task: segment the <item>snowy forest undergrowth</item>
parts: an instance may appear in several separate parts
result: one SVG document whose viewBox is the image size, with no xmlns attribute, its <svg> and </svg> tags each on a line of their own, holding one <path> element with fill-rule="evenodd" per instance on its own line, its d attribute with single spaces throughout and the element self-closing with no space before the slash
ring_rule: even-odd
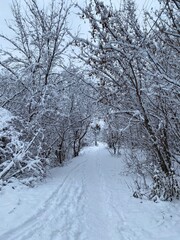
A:
<svg viewBox="0 0 180 240">
<path fill-rule="evenodd" d="M 167 202 L 169 201 L 157 201 L 156 204 L 152 201 L 138 199 L 133 197 L 130 186 L 133 182 L 131 176 L 126 174 L 126 169 L 123 155 L 119 157 L 110 154 L 105 144 L 98 144 L 98 146 L 88 147 L 84 148 L 79 156 L 73 159 L 62 168 L 57 167 L 50 171 L 45 181 L 32 188 L 16 182 L 10 184 L 0 192 L 0 210 L 2 221 L 0 226 L 0 239 L 5 240 L 25 240 L 23 239 L 37 240 L 41 239 L 48 240 L 101 240 L 99 239 L 108 240 L 153 240 L 178 240 L 180 232 L 179 224 L 180 220 L 180 210 L 179 201 Z"/>
<path fill-rule="evenodd" d="M 11 37 L 1 32 L 0 37 L 12 47 L 0 49 L 0 184 L 1 188 L 8 185 L 17 180 L 29 186 L 34 186 L 36 181 L 42 180 L 50 169 L 57 166 L 63 166 L 64 162 L 73 157 L 77 157 L 83 147 L 89 145 L 94 141 L 96 145 L 98 137 L 108 145 L 110 151 L 115 155 L 122 154 L 121 149 L 126 149 L 126 163 L 129 171 L 136 175 L 133 188 L 135 198 L 146 198 L 154 201 L 163 200 L 174 201 L 180 197 L 180 112 L 180 60 L 179 56 L 180 38 L 180 24 L 179 17 L 180 3 L 176 0 L 159 0 L 160 8 L 153 12 L 145 12 L 143 25 L 139 23 L 134 2 L 130 0 L 123 1 L 118 9 L 97 0 L 90 0 L 84 8 L 76 4 L 68 4 L 64 1 L 52 0 L 47 8 L 42 6 L 38 0 L 30 0 L 21 5 L 19 1 L 13 1 L 12 10 L 13 21 L 8 21 L 8 26 L 12 33 Z M 77 12 L 82 22 L 88 25 L 89 31 L 86 40 L 81 32 L 77 34 L 70 28 L 69 17 L 73 11 Z"/>
</svg>

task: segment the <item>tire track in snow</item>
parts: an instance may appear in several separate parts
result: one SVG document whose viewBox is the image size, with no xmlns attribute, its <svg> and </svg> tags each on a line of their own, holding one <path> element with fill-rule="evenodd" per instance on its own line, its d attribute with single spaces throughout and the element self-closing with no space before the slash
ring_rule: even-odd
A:
<svg viewBox="0 0 180 240">
<path fill-rule="evenodd" d="M 49 198 L 44 204 L 43 208 L 42 208 L 34 215 L 28 219 L 28 220 L 18 227 L 0 236 L 0 239 L 13 240 L 19 240 L 32 239 L 38 240 L 42 238 L 43 240 L 68 239 L 66 240 L 76 239 L 70 236 L 73 235 L 78 235 L 78 239 L 85 239 L 81 237 L 81 233 L 78 233 L 77 226 L 75 230 L 74 228 L 71 235 L 68 233 L 73 226 L 73 219 L 72 214 L 77 214 L 73 210 L 74 206 L 79 205 L 76 203 L 81 200 L 83 193 L 82 186 L 75 186 L 71 184 L 75 182 L 74 181 L 73 177 L 78 170 L 85 161 L 83 161 L 75 166 L 74 168 L 70 170 L 64 178 L 62 182 Z M 50 234 L 52 230 L 57 224 L 59 220 L 61 226 L 57 229 L 49 236 L 44 236 L 44 230 L 47 234 L 47 226 L 50 222 L 52 229 L 49 226 Z M 67 238 L 61 238 L 63 234 Z M 44 223 L 46 223 L 44 227 Z"/>
<path fill-rule="evenodd" d="M 113 238 L 109 238 L 111 239 L 132 240 L 141 240 L 142 238 L 142 231 L 144 234 L 144 236 L 148 237 L 149 240 L 151 236 L 148 231 L 146 231 L 142 228 L 134 223 L 133 227 L 128 224 L 128 220 L 125 217 L 123 212 L 124 208 L 120 207 L 121 211 L 118 210 L 118 205 L 122 205 L 123 199 L 118 199 L 115 195 L 116 191 L 123 191 L 118 187 L 120 187 L 118 181 L 119 171 L 119 167 L 116 167 L 116 164 L 111 162 L 110 160 L 110 166 L 107 160 L 103 163 L 102 163 L 103 159 L 100 160 L 101 164 L 107 164 L 108 166 L 107 166 L 103 168 L 101 166 L 101 169 L 106 169 L 107 172 L 101 172 L 102 176 L 103 183 L 102 183 L 104 194 L 106 197 L 108 208 L 108 214 L 111 219 L 116 221 L 112 222 L 111 226 L 114 226 L 114 233 L 116 233 Z M 114 158 L 114 162 L 118 161 L 116 160 L 118 159 Z M 112 171 L 116 174 L 112 176 Z M 113 186 L 117 186 L 117 188 L 113 189 Z M 122 192 L 121 194 L 118 194 L 118 196 L 121 196 Z"/>
<path fill-rule="evenodd" d="M 83 173 L 83 180 L 85 187 L 84 198 L 85 196 L 85 211 L 84 209 L 85 215 L 85 220 L 86 224 L 84 226 L 85 230 L 87 233 L 87 239 L 94 240 L 98 239 L 100 240 L 102 239 L 105 240 L 110 238 L 107 238 L 107 234 L 103 229 L 104 225 L 107 229 L 108 224 L 107 223 L 107 218 L 105 217 L 104 200 L 102 197 L 101 185 L 100 185 L 98 169 L 97 170 L 96 154 L 96 150 L 95 152 L 91 152 L 91 160 L 90 158 L 84 166 Z"/>
<path fill-rule="evenodd" d="M 91 158 L 84 167 L 84 183 L 86 187 L 84 192 L 85 196 L 86 203 L 85 207 L 86 223 L 86 229 L 87 235 L 89 240 L 120 240 L 118 239 L 124 240 L 123 236 L 119 232 L 117 227 L 113 220 L 114 215 L 111 208 L 109 204 L 109 193 L 106 188 L 106 181 L 103 179 L 107 177 L 106 175 L 105 177 L 102 171 L 103 170 L 102 166 L 102 162 L 104 155 L 103 156 L 97 147 L 97 151 L 91 152 Z M 106 156 L 107 158 L 107 152 L 105 152 Z"/>
<path fill-rule="evenodd" d="M 117 239 L 126 240 L 126 238 L 124 238 L 124 236 L 120 230 L 119 232 L 119 225 L 120 227 L 123 223 L 123 220 L 121 216 L 118 214 L 117 213 L 113 207 L 112 202 L 112 191 L 108 185 L 108 181 L 107 181 L 110 174 L 109 168 L 107 168 L 108 170 L 109 171 L 105 173 L 101 170 L 103 169 L 102 164 L 103 164 L 103 160 L 101 157 L 98 161 L 99 169 L 99 173 L 101 181 L 102 188 L 104 197 L 106 201 L 107 216 L 109 219 L 111 230 L 110 231 L 112 235 L 109 237 L 109 240 L 113 239 Z M 106 159 L 105 157 L 104 159 Z M 114 220 L 115 218 L 115 222 Z M 117 220 L 118 218 L 118 222 Z M 113 227 L 113 231 L 112 229 Z"/>
</svg>

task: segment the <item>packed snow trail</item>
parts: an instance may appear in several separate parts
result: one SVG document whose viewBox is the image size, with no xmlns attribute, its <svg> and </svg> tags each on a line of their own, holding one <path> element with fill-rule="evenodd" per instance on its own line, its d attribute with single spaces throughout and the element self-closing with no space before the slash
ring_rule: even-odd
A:
<svg viewBox="0 0 180 240">
<path fill-rule="evenodd" d="M 24 221 L 14 226 L 0 234 L 0 240 L 95 240 L 179 240 L 180 232 L 179 226 L 180 213 L 173 216 L 171 215 L 177 211 L 176 206 L 166 203 L 160 203 L 156 204 L 148 201 L 143 202 L 138 199 L 134 199 L 131 192 L 126 183 L 129 179 L 123 175 L 123 166 L 122 159 L 110 155 L 103 145 L 97 147 L 91 147 L 84 150 L 80 157 L 74 159 L 69 165 L 62 168 L 56 182 L 56 186 L 53 191 L 47 189 L 48 198 L 36 210 L 32 215 L 31 205 L 26 206 L 31 214 L 28 215 Z M 42 198 L 40 189 L 39 191 L 39 199 Z"/>
</svg>

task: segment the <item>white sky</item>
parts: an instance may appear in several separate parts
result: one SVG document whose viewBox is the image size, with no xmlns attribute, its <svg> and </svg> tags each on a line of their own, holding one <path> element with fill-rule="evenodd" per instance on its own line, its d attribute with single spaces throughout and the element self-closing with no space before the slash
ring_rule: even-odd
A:
<svg viewBox="0 0 180 240">
<path fill-rule="evenodd" d="M 9 36 L 10 33 L 6 25 L 5 19 L 8 20 L 12 19 L 11 9 L 10 7 L 13 0 L 0 0 L 0 32 Z M 137 14 L 140 18 L 142 17 L 143 9 L 144 8 L 148 10 L 150 10 L 153 6 L 153 8 L 157 8 L 158 6 L 158 0 L 135 0 L 138 10 Z M 79 26 L 80 24 L 80 20 L 78 23 L 78 18 L 75 18 L 73 23 L 73 27 L 74 25 Z M 118 6 L 122 0 L 111 0 L 111 2 Z M 83 5 L 85 1 L 86 0 L 77 0 L 81 6 L 81 4 Z M 50 1 L 48 0 L 37 0 L 40 2 L 44 3 Z M 0 45 L 3 46 L 1 45 L 5 46 L 5 41 L 4 43 L 1 39 L 0 41 Z M 105 2 L 109 2 L 109 0 L 102 0 Z M 22 2 L 24 1 L 22 0 L 18 0 Z M 72 20 L 73 22 L 73 17 Z"/>
</svg>

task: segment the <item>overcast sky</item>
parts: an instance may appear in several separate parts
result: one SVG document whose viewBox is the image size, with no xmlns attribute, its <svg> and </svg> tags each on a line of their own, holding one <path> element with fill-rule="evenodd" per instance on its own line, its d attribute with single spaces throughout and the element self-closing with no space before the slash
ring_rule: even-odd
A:
<svg viewBox="0 0 180 240">
<path fill-rule="evenodd" d="M 9 35 L 8 29 L 5 22 L 5 19 L 8 20 L 12 19 L 11 9 L 10 7 L 13 0 L 0 0 L 0 31 L 1 33 Z M 137 13 L 138 17 L 142 18 L 143 9 L 145 9 L 150 10 L 153 6 L 153 8 L 157 8 L 158 6 L 158 0 L 135 0 L 135 1 L 137 5 L 138 12 Z M 113 4 L 115 4 L 116 6 L 120 5 L 118 4 L 123 0 L 111 0 Z M 72 21 L 74 20 L 75 24 L 74 22 L 73 25 L 76 24 L 77 26 L 81 23 L 79 22 L 78 24 L 78 18 L 73 19 L 72 17 Z M 47 3 L 51 0 L 38 0 L 39 2 L 46 3 L 47 1 Z M 78 1 L 80 5 L 84 3 L 84 0 L 78 0 Z M 0 40 L 0 45 L 3 45 L 3 47 L 5 43 Z M 104 0 L 104 2 L 108 2 L 110 0 Z M 23 4 L 23 0 L 18 0 L 21 1 Z M 76 23 L 77 21 L 77 25 Z"/>
</svg>

